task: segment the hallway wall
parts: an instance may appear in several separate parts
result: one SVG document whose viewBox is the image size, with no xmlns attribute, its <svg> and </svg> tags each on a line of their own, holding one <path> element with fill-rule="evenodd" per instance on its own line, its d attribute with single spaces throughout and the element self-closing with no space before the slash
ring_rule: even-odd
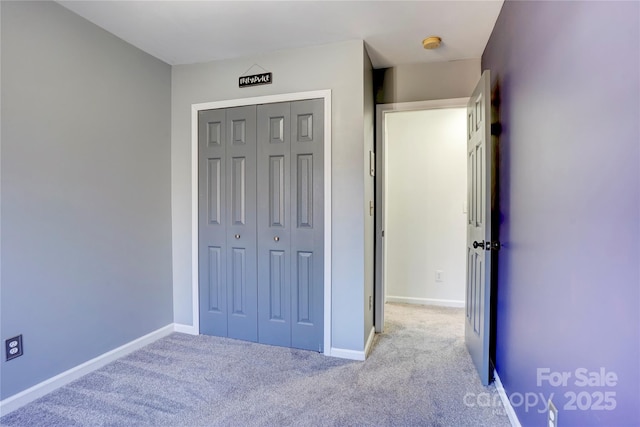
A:
<svg viewBox="0 0 640 427">
<path fill-rule="evenodd" d="M 376 103 L 381 104 L 457 98 L 470 96 L 481 75 L 480 62 L 479 58 L 454 61 L 413 64 L 404 64 L 385 69 L 375 70 L 379 80 L 377 89 Z"/>
</svg>

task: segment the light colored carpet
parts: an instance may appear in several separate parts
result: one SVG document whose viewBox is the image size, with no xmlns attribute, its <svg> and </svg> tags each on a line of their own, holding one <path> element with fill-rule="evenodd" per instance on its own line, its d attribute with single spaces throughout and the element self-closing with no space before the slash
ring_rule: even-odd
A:
<svg viewBox="0 0 640 427">
<path fill-rule="evenodd" d="M 2 426 L 237 426 L 331 425 L 340 426 L 510 426 L 494 386 L 482 387 L 464 345 L 464 315 L 462 309 L 386 304 L 386 332 L 378 335 L 371 355 L 364 363 L 328 357 L 313 352 L 268 346 L 209 336 L 192 336 L 175 333 L 82 378 L 0 419 Z"/>
</svg>

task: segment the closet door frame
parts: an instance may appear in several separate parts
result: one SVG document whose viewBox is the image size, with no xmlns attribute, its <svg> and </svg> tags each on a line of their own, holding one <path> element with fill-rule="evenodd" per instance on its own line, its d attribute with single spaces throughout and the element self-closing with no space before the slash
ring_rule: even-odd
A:
<svg viewBox="0 0 640 427">
<path fill-rule="evenodd" d="M 193 328 L 192 333 L 200 334 L 199 309 L 199 267 L 198 244 L 198 117 L 198 111 L 243 106 L 315 99 L 324 99 L 324 244 L 324 311 L 323 315 L 324 331 L 324 354 L 330 356 L 331 352 L 331 229 L 331 97 L 331 90 L 320 90 L 314 91 L 292 93 L 192 104 L 191 111 L 192 130 L 191 135 L 191 178 L 192 194 L 191 217 L 192 221 L 191 244 L 192 270 L 192 321 Z"/>
</svg>

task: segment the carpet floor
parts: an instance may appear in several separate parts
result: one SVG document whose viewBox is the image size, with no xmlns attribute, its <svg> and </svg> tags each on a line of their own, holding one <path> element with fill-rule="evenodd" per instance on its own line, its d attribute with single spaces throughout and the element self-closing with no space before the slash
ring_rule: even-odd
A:
<svg viewBox="0 0 640 427">
<path fill-rule="evenodd" d="M 364 362 L 332 358 L 314 352 L 269 346 L 210 336 L 193 336 L 175 333 L 83 377 L 1 418 L 0 426 L 301 426 L 510 426 L 509 422 L 494 386 L 482 387 L 464 344 L 464 309 L 386 304 L 385 332 L 377 336 L 370 357 Z"/>
</svg>

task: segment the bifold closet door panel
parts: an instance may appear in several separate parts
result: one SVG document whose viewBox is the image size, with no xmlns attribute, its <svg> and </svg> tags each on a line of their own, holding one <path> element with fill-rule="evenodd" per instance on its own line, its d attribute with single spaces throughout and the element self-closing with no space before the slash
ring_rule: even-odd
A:
<svg viewBox="0 0 640 427">
<path fill-rule="evenodd" d="M 291 251 L 292 255 L 291 266 L 292 347 L 317 351 L 323 351 L 324 285 L 324 179 L 324 101 L 320 99 L 291 102 Z"/>
<path fill-rule="evenodd" d="M 227 317 L 228 313 L 227 294 L 226 257 L 227 236 L 226 227 L 227 223 L 226 200 L 226 158 L 225 154 L 226 140 L 226 110 L 208 110 L 199 112 L 198 131 L 199 167 L 198 178 L 198 194 L 199 206 L 198 210 L 199 242 L 199 302 L 200 332 L 208 335 L 227 336 Z"/>
<path fill-rule="evenodd" d="M 256 105 L 226 109 L 226 205 L 227 225 L 226 229 L 227 261 L 227 271 L 228 337 L 250 341 L 257 341 L 257 278 L 256 205 Z"/>
<path fill-rule="evenodd" d="M 324 282 L 324 103 L 322 99 L 203 111 L 199 113 L 198 135 L 199 237 L 199 271 L 200 333 L 323 352 Z"/>
<path fill-rule="evenodd" d="M 291 289 L 290 266 L 291 253 L 290 168 L 291 134 L 290 129 L 290 103 L 258 105 L 257 118 L 257 163 L 258 179 L 257 183 L 258 217 L 258 318 L 259 342 L 267 344 L 291 347 Z"/>
</svg>

